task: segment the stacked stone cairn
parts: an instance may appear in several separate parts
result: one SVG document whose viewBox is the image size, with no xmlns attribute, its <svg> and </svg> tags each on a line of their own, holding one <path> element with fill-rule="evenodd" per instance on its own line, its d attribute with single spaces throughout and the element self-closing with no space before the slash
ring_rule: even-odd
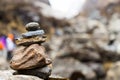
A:
<svg viewBox="0 0 120 80">
<path fill-rule="evenodd" d="M 10 67 L 15 70 L 16 70 L 18 74 L 30 75 L 37 76 L 40 78 L 44 79 L 48 79 L 51 74 L 52 68 L 52 62 L 50 58 L 46 55 L 45 50 L 45 48 L 40 44 L 46 41 L 46 37 L 44 33 L 45 33 L 44 30 L 41 30 L 39 24 L 35 22 L 31 22 L 26 25 L 26 29 L 28 32 L 22 34 L 21 37 L 15 40 L 17 46 L 18 46 L 13 52 L 13 56 L 10 62 Z"/>
</svg>

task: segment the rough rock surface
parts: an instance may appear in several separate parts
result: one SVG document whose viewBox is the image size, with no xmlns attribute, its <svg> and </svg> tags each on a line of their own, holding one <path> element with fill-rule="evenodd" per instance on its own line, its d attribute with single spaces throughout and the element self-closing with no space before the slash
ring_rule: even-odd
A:
<svg viewBox="0 0 120 80">
<path fill-rule="evenodd" d="M 23 45 L 27 46 L 32 44 L 35 43 L 36 43 L 40 44 L 46 41 L 46 36 L 45 35 L 43 36 L 39 36 L 28 38 L 30 39 L 25 38 L 19 39 L 20 38 L 16 39 L 15 43 L 18 45 Z"/>
<path fill-rule="evenodd" d="M 119 61 L 115 63 L 114 63 L 110 69 L 109 69 L 107 73 L 106 80 L 119 80 L 120 78 L 120 62 Z"/>
<path fill-rule="evenodd" d="M 47 60 L 47 56 L 45 55 L 45 51 L 44 47 L 38 45 L 38 44 L 34 44 L 30 46 L 26 48 L 27 47 L 22 46 L 18 48 L 14 51 L 14 55 L 10 63 L 11 68 L 17 70 L 26 69 L 30 69 L 35 68 L 39 66 L 40 67 L 47 66 L 45 65 L 51 64 L 51 61 L 49 60 Z"/>
<path fill-rule="evenodd" d="M 77 77 L 78 75 L 77 79 L 74 80 L 81 79 L 94 80 L 95 80 L 97 76 L 96 75 L 94 71 L 89 67 L 81 63 L 77 60 L 70 58 L 66 58 L 68 59 L 55 59 L 54 63 L 53 61 L 54 65 L 53 63 L 53 69 L 52 74 L 61 75 L 59 76 L 65 77 L 69 77 L 74 78 L 74 72 Z M 71 79 L 73 80 L 75 79 Z"/>
<path fill-rule="evenodd" d="M 24 75 L 15 75 L 11 77 L 8 79 L 13 80 L 44 80 L 42 79 L 34 76 L 30 76 L 26 75 L 28 76 Z"/>
<path fill-rule="evenodd" d="M 5 71 L 0 71 L 0 80 L 44 80 L 42 79 L 34 76 L 22 75 L 14 75 L 12 74 L 16 71 L 11 70 L 7 70 Z"/>
</svg>

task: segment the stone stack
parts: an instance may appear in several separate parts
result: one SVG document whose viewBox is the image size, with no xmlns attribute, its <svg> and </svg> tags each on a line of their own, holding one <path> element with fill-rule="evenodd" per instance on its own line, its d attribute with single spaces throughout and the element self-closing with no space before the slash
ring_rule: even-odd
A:
<svg viewBox="0 0 120 80">
<path fill-rule="evenodd" d="M 34 22 L 33 22 L 26 24 L 26 30 L 29 32 L 24 33 L 21 35 L 22 37 L 15 40 L 16 43 L 18 47 L 13 51 L 13 56 L 10 63 L 10 67 L 15 70 L 17 70 L 18 75 L 19 74 L 32 75 L 37 76 L 41 78 L 46 79 L 51 75 L 52 66 L 51 64 L 52 62 L 50 58 L 46 55 L 45 50 L 45 48 L 40 44 L 46 41 L 46 37 L 44 33 L 44 30 L 41 30 L 38 23 Z"/>
</svg>

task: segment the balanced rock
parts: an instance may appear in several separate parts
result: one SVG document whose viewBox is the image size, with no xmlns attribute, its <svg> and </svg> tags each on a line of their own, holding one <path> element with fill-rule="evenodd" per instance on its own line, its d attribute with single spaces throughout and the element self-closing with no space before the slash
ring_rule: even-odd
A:
<svg viewBox="0 0 120 80">
<path fill-rule="evenodd" d="M 46 36 L 43 34 L 45 34 L 44 30 L 40 30 L 39 24 L 35 22 L 30 22 L 32 23 L 28 23 L 26 26 L 26 30 L 29 32 L 24 33 L 21 35 L 22 37 L 15 40 L 15 42 L 18 46 L 22 45 L 23 46 L 28 46 L 33 44 L 37 44 L 35 43 L 40 44 L 46 41 Z"/>
<path fill-rule="evenodd" d="M 16 39 L 15 41 L 16 45 L 19 45 L 28 46 L 32 44 L 40 44 L 46 41 L 46 36 L 44 35 L 40 36 L 37 36 L 29 38 L 24 38 Z"/>
<path fill-rule="evenodd" d="M 44 47 L 37 44 L 32 44 L 34 45 L 30 45 L 29 47 L 22 46 L 18 47 L 13 53 L 14 53 L 13 59 L 12 57 L 10 64 L 11 68 L 16 70 L 29 69 L 35 68 L 39 66 L 40 67 L 47 66 L 45 65 L 51 64 L 51 60 L 46 56 Z"/>
<path fill-rule="evenodd" d="M 52 68 L 50 65 L 52 65 L 52 62 L 50 58 L 46 55 L 45 50 L 45 48 L 40 44 L 46 41 L 46 36 L 44 34 L 44 30 L 40 30 L 39 24 L 35 22 L 31 22 L 26 25 L 26 29 L 28 32 L 22 34 L 22 37 L 15 40 L 16 43 L 18 47 L 13 51 L 13 56 L 10 62 L 10 67 L 15 70 L 17 70 L 17 76 L 18 74 L 31 75 L 36 76 L 43 79 L 48 79 L 51 74 Z"/>
<path fill-rule="evenodd" d="M 42 68 L 31 69 L 23 70 L 18 70 L 18 74 L 32 75 L 45 79 L 47 79 L 51 74 L 52 68 L 51 64 L 49 65 L 48 65 Z"/>
<path fill-rule="evenodd" d="M 34 31 L 30 31 L 26 33 L 23 33 L 22 35 L 24 38 L 36 36 L 43 35 L 44 34 L 44 30 L 38 30 Z"/>
<path fill-rule="evenodd" d="M 35 31 L 40 29 L 40 27 L 38 23 L 34 22 L 29 22 L 31 23 L 26 24 L 26 26 L 25 26 L 27 31 Z"/>
</svg>

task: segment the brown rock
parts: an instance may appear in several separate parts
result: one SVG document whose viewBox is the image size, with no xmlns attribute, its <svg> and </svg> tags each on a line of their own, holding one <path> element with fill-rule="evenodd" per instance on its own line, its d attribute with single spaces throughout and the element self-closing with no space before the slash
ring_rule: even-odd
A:
<svg viewBox="0 0 120 80">
<path fill-rule="evenodd" d="M 13 53 L 13 58 L 11 59 L 10 66 L 11 68 L 17 70 L 28 69 L 32 69 L 38 67 L 42 67 L 51 63 L 51 60 L 45 55 L 45 51 L 44 47 L 37 44 L 32 44 L 34 45 L 31 45 L 28 47 L 27 48 L 23 46 L 18 47 Z"/>
<path fill-rule="evenodd" d="M 46 41 L 46 36 L 44 34 L 43 36 L 39 36 L 28 38 L 24 38 L 16 39 L 15 42 L 17 45 L 26 45 L 24 46 L 28 45 L 27 46 L 32 44 L 39 43 L 39 44 Z"/>
</svg>

